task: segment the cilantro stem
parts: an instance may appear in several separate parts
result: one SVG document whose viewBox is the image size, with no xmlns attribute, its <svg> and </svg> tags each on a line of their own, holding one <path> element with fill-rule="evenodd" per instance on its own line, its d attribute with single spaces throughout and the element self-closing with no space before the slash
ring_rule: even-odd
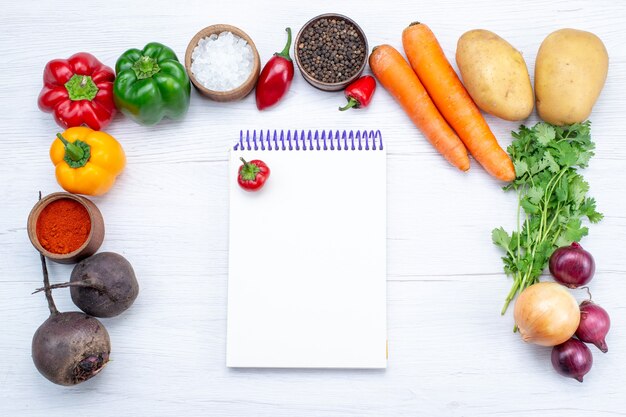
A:
<svg viewBox="0 0 626 417">
<path fill-rule="evenodd" d="M 554 190 L 562 177 L 569 167 L 565 167 L 560 171 L 558 175 L 553 176 L 547 186 L 546 189 L 543 200 L 543 206 L 541 216 L 541 220 L 539 229 L 538 234 L 539 239 L 535 244 L 532 255 L 534 259 L 536 249 L 539 244 L 542 240 L 542 237 L 547 234 L 546 227 L 547 220 L 549 208 L 549 204 L 553 194 Z"/>
<path fill-rule="evenodd" d="M 520 251 L 521 253 L 520 246 L 521 233 L 520 224 L 520 218 L 521 204 L 521 200 L 522 199 L 518 198 L 517 217 L 517 251 L 516 256 L 512 256 L 516 261 L 516 263 L 519 263 L 520 257 Z"/>
<path fill-rule="evenodd" d="M 548 227 L 544 233 L 542 237 L 542 241 L 544 241 L 550 236 L 548 235 L 554 224 L 560 214 L 561 206 L 561 202 L 559 202 L 555 211 L 553 218 Z"/>
<path fill-rule="evenodd" d="M 552 243 L 552 246 L 555 246 L 558 239 L 562 230 L 562 226 L 559 226 L 556 230 L 554 237 L 551 243 Z"/>
<path fill-rule="evenodd" d="M 521 279 L 519 272 L 518 274 L 514 279 L 514 283 L 510 291 L 505 300 L 505 303 L 501 311 L 501 315 L 504 315 L 510 303 L 514 297 L 518 290 Z"/>
<path fill-rule="evenodd" d="M 537 250 L 544 241 L 550 229 L 547 226 L 547 220 L 550 201 L 555 188 L 561 178 L 568 168 L 568 167 L 561 169 L 559 174 L 553 177 L 546 188 L 546 193 L 544 194 L 543 205 L 540 224 L 536 239 L 532 248 L 531 255 L 531 261 L 528 270 L 524 275 L 519 289 L 522 291 L 528 286 L 535 282 L 537 277 L 531 277 L 536 257 Z"/>
<path fill-rule="evenodd" d="M 571 129 L 568 129 L 566 134 L 560 139 L 555 141 L 556 145 L 557 144 L 563 141 L 568 139 L 569 138 L 572 131 Z"/>
<path fill-rule="evenodd" d="M 522 277 L 521 282 L 519 286 L 519 290 L 522 291 L 528 286 L 528 283 L 527 282 L 531 272 L 534 263 L 532 260 L 531 262 L 528 269 L 524 274 Z"/>
</svg>

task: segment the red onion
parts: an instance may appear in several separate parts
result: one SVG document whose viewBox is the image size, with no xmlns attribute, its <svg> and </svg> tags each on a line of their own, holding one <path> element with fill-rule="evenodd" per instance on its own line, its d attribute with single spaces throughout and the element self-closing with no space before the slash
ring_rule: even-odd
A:
<svg viewBox="0 0 626 417">
<path fill-rule="evenodd" d="M 585 300 L 580 305 L 581 317 L 579 325 L 575 335 L 582 341 L 588 343 L 592 343 L 600 349 L 604 353 L 608 352 L 608 347 L 606 343 L 605 338 L 610 328 L 610 319 L 608 314 L 603 308 L 589 300 Z"/>
<path fill-rule="evenodd" d="M 549 262 L 549 269 L 556 281 L 570 288 L 576 288 L 590 282 L 593 277 L 595 270 L 595 263 L 593 257 L 576 242 L 570 246 L 558 248 L 552 255 Z"/>
<path fill-rule="evenodd" d="M 555 370 L 560 374 L 564 376 L 573 378 L 583 383 L 583 376 L 588 373 L 592 366 L 593 362 L 593 358 L 590 349 L 582 342 L 576 339 L 572 338 L 567 341 L 559 345 L 553 347 L 551 358 L 552 364 Z"/>
</svg>

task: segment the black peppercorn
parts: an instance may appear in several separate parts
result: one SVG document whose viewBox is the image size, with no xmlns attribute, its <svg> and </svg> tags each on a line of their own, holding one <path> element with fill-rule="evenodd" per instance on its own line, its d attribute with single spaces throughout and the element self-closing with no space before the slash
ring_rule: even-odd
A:
<svg viewBox="0 0 626 417">
<path fill-rule="evenodd" d="M 351 23 L 339 18 L 320 18 L 304 32 L 298 47 L 298 54 L 304 70 L 314 78 L 327 83 L 338 83 L 346 80 L 358 72 L 364 58 L 362 51 L 365 47 L 364 41 Z"/>
</svg>

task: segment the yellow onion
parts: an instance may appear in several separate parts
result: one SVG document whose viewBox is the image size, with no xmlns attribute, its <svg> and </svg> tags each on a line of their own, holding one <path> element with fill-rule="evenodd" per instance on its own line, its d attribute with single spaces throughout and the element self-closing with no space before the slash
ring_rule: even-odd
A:
<svg viewBox="0 0 626 417">
<path fill-rule="evenodd" d="M 553 346 L 563 343 L 572 337 L 576 331 L 580 321 L 580 309 L 575 299 L 566 288 L 559 284 L 552 282 L 541 282 L 533 285 L 525 289 L 519 296 L 515 304 L 514 315 L 515 322 L 524 341 L 544 346 Z"/>
</svg>

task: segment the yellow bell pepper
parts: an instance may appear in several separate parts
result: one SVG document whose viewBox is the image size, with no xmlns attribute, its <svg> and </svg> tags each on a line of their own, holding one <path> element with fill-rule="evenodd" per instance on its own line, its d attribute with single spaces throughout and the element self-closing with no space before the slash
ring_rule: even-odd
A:
<svg viewBox="0 0 626 417">
<path fill-rule="evenodd" d="M 71 127 L 62 134 L 58 134 L 50 149 L 50 157 L 56 168 L 56 179 L 60 186 L 68 192 L 95 196 L 104 194 L 112 187 L 117 177 L 125 167 L 126 161 L 125 153 L 117 140 L 107 133 L 100 131 L 95 131 L 86 127 Z"/>
</svg>

